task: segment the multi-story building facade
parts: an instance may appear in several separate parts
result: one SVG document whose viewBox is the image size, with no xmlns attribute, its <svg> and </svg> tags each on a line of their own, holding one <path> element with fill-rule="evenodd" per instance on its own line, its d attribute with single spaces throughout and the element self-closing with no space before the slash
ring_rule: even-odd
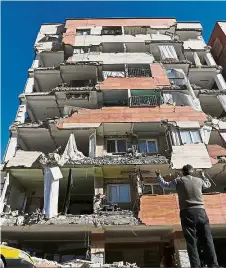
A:
<svg viewBox="0 0 226 268">
<path fill-rule="evenodd" d="M 224 77 L 225 80 L 226 78 L 226 21 L 217 21 L 215 25 L 209 41 L 208 44 L 208 45 L 212 47 L 211 52 L 217 64 L 223 67 L 222 74 Z"/>
<path fill-rule="evenodd" d="M 89 258 L 96 264 L 110 263 L 116 261 L 136 262 L 140 267 L 159 267 L 160 263 L 167 267 L 171 267 L 177 263 L 178 267 L 188 267 L 189 263 L 185 244 L 180 226 L 177 194 L 162 190 L 157 184 L 154 171 L 159 168 L 163 176 L 168 180 L 180 175 L 180 170 L 184 164 L 191 164 L 196 169 L 203 169 L 213 182 L 210 190 L 203 195 L 210 221 L 220 265 L 226 265 L 224 254 L 226 243 L 226 183 L 225 178 L 226 134 L 225 112 L 226 86 L 221 67 L 217 65 L 207 45 L 202 37 L 202 25 L 198 22 L 177 22 L 174 18 L 153 19 L 67 19 L 64 24 L 42 24 L 35 43 L 35 58 L 28 72 L 28 78 L 24 90 L 19 97 L 21 102 L 15 120 L 10 128 L 11 134 L 6 152 L 2 169 L 2 239 L 11 244 L 30 251 L 38 256 L 56 260 L 60 262 L 73 258 Z"/>
</svg>

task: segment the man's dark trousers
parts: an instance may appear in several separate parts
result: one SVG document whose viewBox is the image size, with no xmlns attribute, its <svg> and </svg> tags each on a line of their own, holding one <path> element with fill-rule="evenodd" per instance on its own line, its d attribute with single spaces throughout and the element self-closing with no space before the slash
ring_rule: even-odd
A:
<svg viewBox="0 0 226 268">
<path fill-rule="evenodd" d="M 210 228 L 208 216 L 207 215 L 205 209 L 201 208 L 189 208 L 180 212 L 181 222 L 182 227 L 187 246 L 187 251 L 189 256 L 191 268 L 195 267 L 193 268 L 201 267 L 200 259 L 199 257 L 197 244 L 198 240 L 200 244 L 204 250 L 204 257 L 207 262 L 208 267 L 219 267 L 215 250 L 212 236 Z"/>
</svg>

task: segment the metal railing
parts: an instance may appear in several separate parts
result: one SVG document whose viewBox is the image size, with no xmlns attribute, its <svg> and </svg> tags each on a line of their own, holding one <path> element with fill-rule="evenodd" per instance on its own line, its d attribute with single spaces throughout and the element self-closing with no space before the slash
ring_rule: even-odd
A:
<svg viewBox="0 0 226 268">
<path fill-rule="evenodd" d="M 130 97 L 130 98 L 129 102 L 131 107 L 138 107 L 142 106 L 147 107 L 151 107 L 158 106 L 160 103 L 160 99 L 158 98 L 154 95 L 152 96 L 134 96 Z"/>
<path fill-rule="evenodd" d="M 140 68 L 133 68 L 129 67 L 128 70 L 128 77 L 151 77 L 151 73 L 150 69 Z"/>
</svg>

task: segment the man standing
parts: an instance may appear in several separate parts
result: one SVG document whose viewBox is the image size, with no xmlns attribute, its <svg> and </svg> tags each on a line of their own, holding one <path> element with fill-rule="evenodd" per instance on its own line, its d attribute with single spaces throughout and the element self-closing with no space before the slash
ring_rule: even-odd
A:
<svg viewBox="0 0 226 268">
<path fill-rule="evenodd" d="M 161 176 L 160 171 L 156 171 L 158 182 L 162 188 L 170 190 L 176 190 L 178 194 L 179 203 L 180 211 L 180 215 L 182 228 L 184 235 L 186 241 L 188 254 L 191 266 L 195 268 L 201 267 L 201 264 L 198 251 L 197 242 L 199 241 L 202 246 L 203 245 L 205 258 L 207 262 L 208 267 L 219 267 L 215 250 L 208 217 L 205 210 L 204 205 L 202 198 L 202 190 L 210 187 L 212 185 L 209 181 L 205 176 L 203 172 L 201 172 L 202 179 L 192 176 L 194 170 L 191 165 L 185 165 L 182 169 L 183 176 L 175 179 L 167 183 Z"/>
</svg>

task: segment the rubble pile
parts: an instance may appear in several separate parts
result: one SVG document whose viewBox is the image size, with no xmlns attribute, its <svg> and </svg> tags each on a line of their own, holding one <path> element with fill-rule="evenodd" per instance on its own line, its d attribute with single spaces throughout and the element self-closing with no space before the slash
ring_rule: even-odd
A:
<svg viewBox="0 0 226 268">
<path fill-rule="evenodd" d="M 125 263 L 122 261 L 118 262 L 114 262 L 111 264 L 104 264 L 102 265 L 98 263 L 93 263 L 89 261 L 80 260 L 78 259 L 72 260 L 68 262 L 64 263 L 61 264 L 54 261 L 52 261 L 45 259 L 34 257 L 32 257 L 32 259 L 37 267 L 50 267 L 51 264 L 51 267 L 66 268 L 66 267 L 93 268 L 138 268 L 138 267 L 135 262 L 133 264 L 126 262 Z"/>
<path fill-rule="evenodd" d="M 32 259 L 34 263 L 37 267 L 43 267 L 52 265 L 50 266 L 53 267 L 61 267 L 59 266 L 60 264 L 54 261 L 52 261 L 45 259 L 34 257 L 32 257 Z"/>
<path fill-rule="evenodd" d="M 54 218 L 48 219 L 44 217 L 44 216 L 39 209 L 35 213 L 29 214 L 19 214 L 14 212 L 8 213 L 3 213 L 1 216 L 1 226 L 21 226 L 37 224 L 47 224 L 45 225 L 54 224 L 69 224 L 90 225 L 94 226 L 113 225 L 139 225 L 140 223 L 138 219 L 134 217 L 133 212 L 128 210 L 116 211 L 104 211 L 97 214 L 83 215 L 60 215 Z"/>
<path fill-rule="evenodd" d="M 167 164 L 169 161 L 166 157 L 161 155 L 143 156 L 133 156 L 126 154 L 127 155 L 114 156 L 94 157 L 96 158 L 85 157 L 81 159 L 77 159 L 72 161 L 66 162 L 66 164 L 81 165 L 95 165 L 99 166 L 104 165 L 126 165 L 130 164 L 132 165 L 153 164 Z M 47 165 L 49 166 L 56 165 L 57 163 L 55 158 L 53 154 L 46 156 L 42 156 L 42 158 L 40 161 L 43 165 Z"/>
<path fill-rule="evenodd" d="M 100 267 L 102 268 L 138 268 L 138 265 L 137 267 L 136 263 L 131 264 L 131 263 L 120 261 L 121 262 L 114 262 L 111 264 L 105 264 Z M 97 267 L 97 265 L 93 264 L 95 265 L 91 265 L 92 268 Z"/>
</svg>

